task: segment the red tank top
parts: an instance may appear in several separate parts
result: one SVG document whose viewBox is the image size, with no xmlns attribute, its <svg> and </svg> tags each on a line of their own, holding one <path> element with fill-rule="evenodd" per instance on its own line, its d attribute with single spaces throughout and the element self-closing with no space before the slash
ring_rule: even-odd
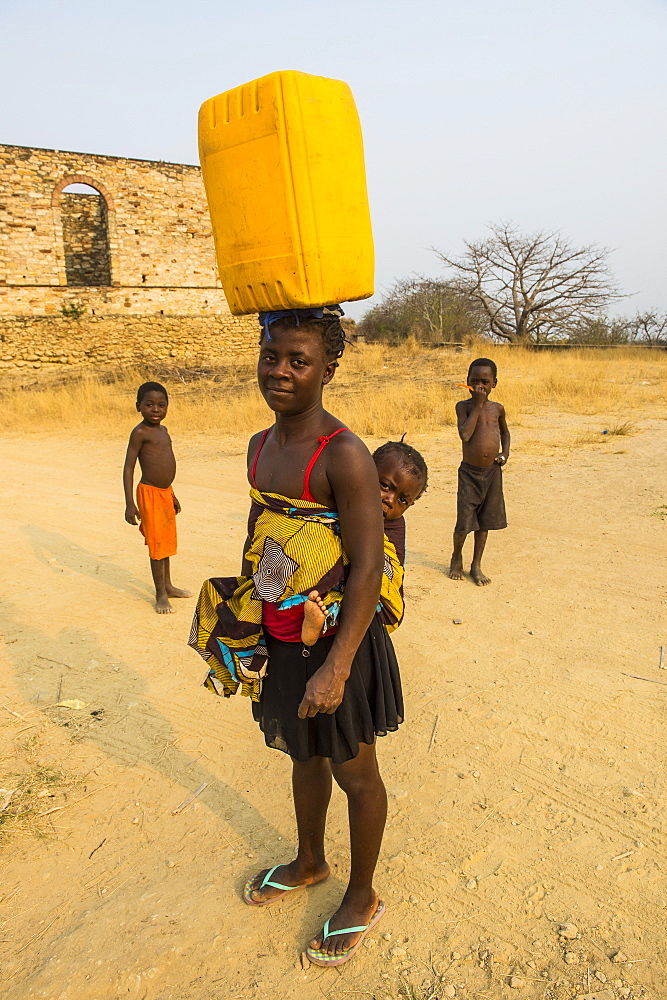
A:
<svg viewBox="0 0 667 1000">
<path fill-rule="evenodd" d="M 300 642 L 303 619 L 303 603 L 284 610 L 279 610 L 275 603 L 263 601 L 262 621 L 265 631 L 273 637 L 285 642 Z M 309 483 L 312 470 L 318 458 L 331 439 L 343 430 L 348 429 L 343 427 L 338 429 L 331 434 L 319 438 L 319 444 L 308 465 L 304 475 L 303 492 L 300 499 L 316 503 L 310 491 Z M 271 428 L 267 428 L 263 433 L 251 469 L 251 482 L 253 487 L 257 488 L 255 476 L 259 456 Z M 332 635 L 338 630 L 336 626 L 327 630 L 327 635 Z"/>
</svg>

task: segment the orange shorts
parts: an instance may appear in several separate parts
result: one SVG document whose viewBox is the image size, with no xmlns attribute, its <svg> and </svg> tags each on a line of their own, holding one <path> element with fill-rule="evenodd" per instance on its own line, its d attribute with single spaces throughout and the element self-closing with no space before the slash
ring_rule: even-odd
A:
<svg viewBox="0 0 667 1000">
<path fill-rule="evenodd" d="M 161 489 L 147 484 L 139 483 L 137 487 L 137 505 L 141 514 L 140 530 L 149 548 L 149 555 L 152 560 L 159 560 L 175 555 L 177 551 L 176 516 L 174 505 L 174 497 L 172 488 Z"/>
</svg>

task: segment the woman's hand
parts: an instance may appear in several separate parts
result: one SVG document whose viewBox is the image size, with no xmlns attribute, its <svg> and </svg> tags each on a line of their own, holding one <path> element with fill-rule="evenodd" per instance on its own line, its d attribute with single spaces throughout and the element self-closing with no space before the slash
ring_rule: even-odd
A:
<svg viewBox="0 0 667 1000">
<path fill-rule="evenodd" d="M 325 661 L 325 662 L 307 682 L 304 696 L 298 709 L 298 717 L 302 719 L 315 717 L 318 713 L 333 714 L 342 702 L 346 679 Z"/>
</svg>

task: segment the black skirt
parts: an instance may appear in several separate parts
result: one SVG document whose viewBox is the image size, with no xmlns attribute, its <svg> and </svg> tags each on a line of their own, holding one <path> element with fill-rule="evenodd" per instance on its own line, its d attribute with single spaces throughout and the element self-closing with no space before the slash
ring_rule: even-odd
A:
<svg viewBox="0 0 667 1000">
<path fill-rule="evenodd" d="M 310 649 L 310 657 L 303 657 L 301 643 L 285 642 L 266 635 L 269 658 L 267 675 L 263 682 L 260 700 L 252 703 L 253 715 L 265 737 L 267 746 L 283 751 L 298 761 L 306 761 L 314 756 L 328 757 L 335 763 L 343 763 L 357 756 L 360 743 L 373 744 L 375 738 L 396 730 L 403 719 L 403 702 L 399 670 L 392 643 L 379 619 L 375 616 L 356 653 L 345 688 L 342 702 L 332 715 L 320 713 L 313 718 L 299 719 L 297 713 L 308 680 L 324 662 L 334 640 L 334 636 L 321 638 Z"/>
</svg>

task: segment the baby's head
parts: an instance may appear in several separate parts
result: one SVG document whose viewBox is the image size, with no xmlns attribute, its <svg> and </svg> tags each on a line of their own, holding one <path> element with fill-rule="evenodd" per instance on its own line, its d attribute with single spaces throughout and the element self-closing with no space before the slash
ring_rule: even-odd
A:
<svg viewBox="0 0 667 1000">
<path fill-rule="evenodd" d="M 428 477 L 427 466 L 421 454 L 402 440 L 398 442 L 390 441 L 379 447 L 373 454 L 379 477 L 383 509 L 384 520 L 397 520 L 419 499 L 426 489 Z"/>
</svg>

